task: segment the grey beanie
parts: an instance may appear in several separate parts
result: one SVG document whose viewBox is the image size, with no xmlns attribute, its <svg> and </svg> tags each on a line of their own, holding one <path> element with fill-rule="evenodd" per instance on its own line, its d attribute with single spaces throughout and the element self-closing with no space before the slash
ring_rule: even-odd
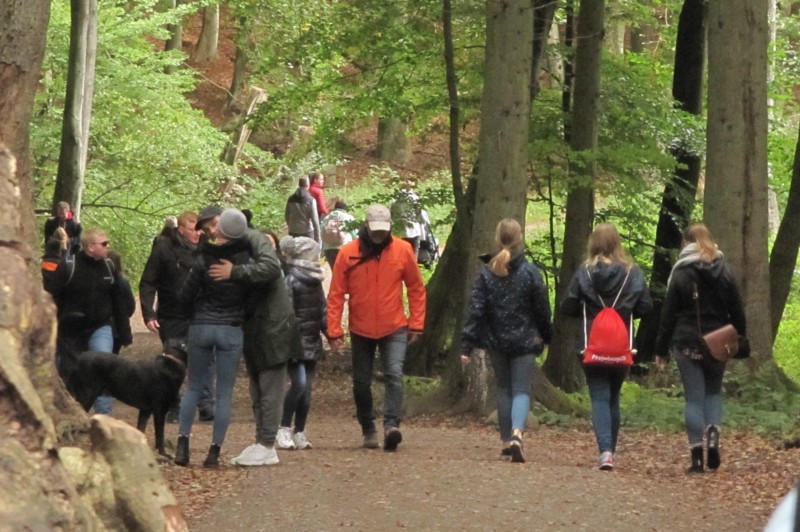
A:
<svg viewBox="0 0 800 532">
<path fill-rule="evenodd" d="M 245 216 L 239 209 L 229 208 L 223 211 L 220 215 L 218 226 L 219 234 L 226 239 L 233 240 L 241 238 L 245 234 L 247 227 L 247 221 Z"/>
<path fill-rule="evenodd" d="M 299 260 L 317 261 L 319 258 L 319 244 L 314 240 L 308 237 L 303 236 L 299 237 L 285 236 L 280 241 L 280 248 L 281 252 L 286 258 L 288 262 Z"/>
</svg>

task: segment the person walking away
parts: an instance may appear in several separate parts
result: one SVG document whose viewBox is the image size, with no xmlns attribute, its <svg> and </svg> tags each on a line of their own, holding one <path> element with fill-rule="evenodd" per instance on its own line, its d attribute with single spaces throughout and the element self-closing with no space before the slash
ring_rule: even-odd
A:
<svg viewBox="0 0 800 532">
<path fill-rule="evenodd" d="M 691 457 L 690 473 L 704 473 L 703 441 L 705 436 L 706 450 L 705 465 L 715 471 L 721 464 L 719 439 L 722 416 L 722 384 L 726 363 L 717 361 L 706 353 L 701 335 L 730 323 L 740 335 L 746 336 L 746 322 L 743 303 L 731 269 L 716 245 L 708 228 L 699 222 L 689 225 L 684 234 L 684 245 L 670 275 L 656 343 L 656 363 L 663 369 L 672 357 L 676 361 L 684 387 L 685 407 L 685 422 Z"/>
<path fill-rule="evenodd" d="M 407 344 L 419 340 L 423 332 L 425 319 L 426 292 L 412 248 L 408 243 L 391 235 L 392 221 L 389 209 L 381 205 L 372 205 L 367 210 L 364 225 L 358 233 L 358 238 L 342 247 L 336 260 L 328 298 L 328 314 L 329 342 L 334 352 L 343 345 L 344 333 L 341 325 L 345 298 L 349 296 L 348 302 L 353 374 L 353 392 L 358 422 L 361 426 L 364 448 L 379 448 L 379 442 L 374 420 L 372 391 L 373 365 L 376 349 L 380 351 L 386 380 L 383 408 L 384 451 L 396 451 L 403 438 L 400 428 L 403 394 L 403 366 Z M 410 316 L 406 316 L 403 303 L 403 286 L 407 292 Z"/>
<path fill-rule="evenodd" d="M 226 261 L 231 264 L 244 264 L 251 260 L 247 241 L 242 238 L 247 230 L 245 216 L 232 208 L 229 216 L 220 215 L 209 220 L 203 227 L 210 237 L 201 243 L 193 265 L 179 294 L 180 300 L 185 304 L 190 304 L 193 310 L 188 336 L 187 390 L 181 401 L 180 410 L 179 438 L 174 463 L 180 466 L 188 466 L 190 459 L 189 444 L 195 411 L 201 390 L 207 381 L 211 358 L 216 354 L 216 397 L 211 444 L 203 467 L 215 467 L 219 465 L 220 450 L 225 438 L 230 418 L 232 393 L 242 353 L 246 301 L 250 291 L 244 284 L 231 280 L 217 281 L 209 274 L 210 266 Z"/>
<path fill-rule="evenodd" d="M 310 408 L 316 365 L 324 354 L 321 335 L 327 333 L 326 299 L 322 284 L 324 274 L 319 259 L 319 245 L 308 237 L 297 237 L 285 236 L 280 243 L 287 263 L 286 286 L 297 319 L 302 349 L 300 359 L 289 360 L 288 371 L 291 384 L 284 400 L 282 417 L 276 440 L 278 448 L 299 450 L 313 448 L 304 430 Z"/>
<path fill-rule="evenodd" d="M 323 189 L 325 180 L 324 174 L 317 172 L 312 172 L 308 177 L 310 185 L 309 186 L 309 192 L 316 202 L 318 217 L 320 219 L 329 214 L 329 210 L 326 203 Z"/>
<path fill-rule="evenodd" d="M 112 353 L 114 346 L 112 324 L 116 318 L 115 313 L 124 307 L 119 287 L 119 276 L 113 264 L 108 258 L 110 242 L 105 231 L 98 228 L 90 228 L 82 232 L 80 249 L 77 254 L 61 261 L 53 276 L 45 281 L 45 288 L 52 296 L 58 308 L 58 338 L 57 363 L 59 374 L 69 389 L 74 391 L 72 379 L 76 366 L 78 353 L 88 350 Z M 98 397 L 94 404 L 95 413 L 112 415 L 112 399 L 106 395 Z"/>
<path fill-rule="evenodd" d="M 53 279 L 60 263 L 66 258 L 68 243 L 68 238 L 64 229 L 59 227 L 51 238 L 46 242 L 44 254 L 41 261 L 41 270 L 43 282 L 45 286 Z"/>
<path fill-rule="evenodd" d="M 315 199 L 311 195 L 308 189 L 309 185 L 308 178 L 302 176 L 298 182 L 298 188 L 288 199 L 285 208 L 285 219 L 288 229 L 289 236 L 305 236 L 311 238 L 317 242 L 320 242 L 320 228 L 318 212 Z"/>
<path fill-rule="evenodd" d="M 584 318 L 578 341 L 578 352 L 582 354 L 587 347 L 587 339 L 594 319 L 605 307 L 612 306 L 624 323 L 629 338 L 633 338 L 632 319 L 641 317 L 651 310 L 652 303 L 643 273 L 633 262 L 622 246 L 621 236 L 612 223 L 600 223 L 588 238 L 587 259 L 574 273 L 559 310 L 568 316 Z M 593 426 L 600 456 L 598 462 L 599 469 L 609 471 L 614 469 L 620 422 L 620 394 L 622 385 L 628 373 L 628 366 L 620 365 L 583 364 L 591 402 Z"/>
<path fill-rule="evenodd" d="M 77 220 L 68 203 L 62 201 L 57 204 L 54 216 L 47 219 L 44 226 L 44 239 L 45 245 L 59 227 L 65 230 L 69 241 L 67 249 L 67 256 L 75 255 L 79 251 L 81 243 L 82 226 Z"/>
<path fill-rule="evenodd" d="M 112 326 L 113 345 L 112 352 L 119 355 L 121 348 L 133 344 L 133 337 L 130 322 L 130 318 L 134 313 L 136 304 L 130 283 L 124 274 L 121 255 L 114 250 L 110 250 L 108 256 L 114 265 L 118 276 L 118 292 L 120 296 L 115 302 L 118 307 L 115 311 Z"/>
<path fill-rule="evenodd" d="M 334 204 L 334 210 L 329 213 L 321 222 L 322 239 L 322 249 L 329 266 L 333 270 L 338 253 L 343 245 L 353 240 L 354 236 L 353 232 L 347 227 L 355 221 L 354 217 L 347 212 L 347 204 L 342 200 L 337 198 Z"/>
<path fill-rule="evenodd" d="M 551 341 L 551 313 L 547 288 L 538 269 L 526 260 L 524 241 L 521 226 L 515 219 L 505 218 L 498 223 L 495 233 L 495 243 L 500 251 L 492 256 L 486 255 L 481 258 L 489 263 L 482 268 L 472 288 L 467 314 L 461 336 L 461 359 L 464 364 L 469 363 L 473 349 L 483 347 L 487 349 L 496 376 L 497 406 L 500 435 L 503 445 L 501 456 L 511 458 L 512 462 L 524 462 L 523 437 L 530 408 L 530 395 L 535 359 Z"/>
</svg>

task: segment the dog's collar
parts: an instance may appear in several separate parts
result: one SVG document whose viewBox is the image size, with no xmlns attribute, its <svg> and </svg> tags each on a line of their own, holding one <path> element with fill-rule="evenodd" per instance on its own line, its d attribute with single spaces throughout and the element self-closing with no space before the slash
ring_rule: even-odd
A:
<svg viewBox="0 0 800 532">
<path fill-rule="evenodd" d="M 163 357 L 168 358 L 176 362 L 181 365 L 181 366 L 186 367 L 186 363 L 174 356 L 169 354 L 163 353 L 162 354 Z"/>
</svg>

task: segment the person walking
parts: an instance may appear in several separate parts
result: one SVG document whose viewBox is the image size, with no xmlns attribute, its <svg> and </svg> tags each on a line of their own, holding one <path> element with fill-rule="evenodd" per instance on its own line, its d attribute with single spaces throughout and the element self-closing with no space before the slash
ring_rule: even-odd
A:
<svg viewBox="0 0 800 532">
<path fill-rule="evenodd" d="M 656 363 L 663 369 L 672 357 L 677 363 L 684 389 L 685 405 L 685 421 L 691 457 L 690 473 L 702 473 L 704 469 L 703 441 L 705 436 L 707 453 L 705 463 L 709 469 L 716 470 L 721 464 L 719 443 L 722 418 L 722 384 L 726 363 L 715 360 L 705 352 L 702 335 L 727 324 L 732 324 L 740 336 L 746 336 L 746 321 L 743 303 L 731 269 L 716 245 L 708 228 L 701 223 L 690 224 L 683 235 L 684 245 L 670 275 L 656 343 Z"/>
<path fill-rule="evenodd" d="M 68 244 L 66 252 L 67 256 L 75 255 L 80 249 L 81 243 L 82 226 L 71 210 L 69 203 L 62 201 L 57 204 L 54 215 L 46 220 L 44 227 L 44 238 L 45 244 L 54 234 L 57 228 L 62 228 L 66 232 L 68 239 Z"/>
<path fill-rule="evenodd" d="M 247 229 L 245 216 L 232 208 L 230 215 L 214 217 L 202 226 L 210 237 L 201 243 L 193 265 L 179 294 L 180 300 L 192 307 L 192 316 L 187 338 L 188 358 L 187 370 L 188 380 L 187 390 L 181 401 L 179 419 L 179 437 L 174 461 L 176 465 L 187 466 L 190 460 L 189 443 L 197 402 L 208 377 L 211 360 L 216 354 L 216 397 L 211 444 L 203 467 L 215 467 L 219 465 L 220 448 L 224 442 L 230 419 L 232 392 L 242 354 L 246 303 L 250 290 L 241 283 L 231 280 L 215 280 L 210 273 L 210 268 L 218 263 L 245 264 L 251 260 L 247 241 L 242 239 Z"/>
<path fill-rule="evenodd" d="M 319 172 L 314 172 L 308 175 L 309 183 L 309 193 L 315 199 L 319 220 L 330 213 L 326 203 L 323 188 L 324 188 L 325 176 Z"/>
<path fill-rule="evenodd" d="M 641 317 L 651 310 L 652 303 L 643 273 L 624 250 L 620 234 L 612 223 L 600 223 L 588 238 L 587 259 L 574 273 L 559 310 L 568 316 L 584 318 L 579 337 L 579 354 L 587 348 L 587 337 L 595 317 L 607 306 L 612 306 L 627 327 L 629 338 L 633 337 L 632 319 Z M 588 386 L 592 409 L 593 426 L 600 456 L 598 462 L 599 469 L 609 471 L 615 467 L 615 456 L 620 425 L 620 391 L 630 368 L 620 365 L 583 364 L 583 368 Z"/>
<path fill-rule="evenodd" d="M 364 226 L 359 230 L 358 239 L 343 246 L 336 261 L 328 297 L 328 314 L 329 342 L 334 352 L 343 345 L 344 333 L 341 325 L 345 298 L 349 296 L 348 302 L 353 374 L 353 391 L 358 422 L 361 426 L 364 448 L 379 448 L 379 442 L 374 420 L 372 391 L 373 365 L 376 348 L 381 354 L 386 381 L 383 407 L 384 451 L 395 451 L 402 440 L 400 427 L 403 398 L 403 366 L 407 344 L 418 341 L 423 332 L 425 319 L 426 291 L 410 244 L 391 235 L 392 219 L 388 208 L 381 205 L 372 205 L 367 209 Z M 403 286 L 407 292 L 410 316 L 406 316 L 403 301 Z"/>
<path fill-rule="evenodd" d="M 327 334 L 326 299 L 322 285 L 324 274 L 319 259 L 319 245 L 308 237 L 297 237 L 285 236 L 280 242 L 286 261 L 286 285 L 293 307 L 299 329 L 302 349 L 300 358 L 289 361 L 288 370 L 291 386 L 284 399 L 282 417 L 276 440 L 278 448 L 299 450 L 313 448 L 304 430 L 310 408 L 316 365 L 324 353 L 320 334 Z"/>
<path fill-rule="evenodd" d="M 524 462 L 523 436 L 530 407 L 530 395 L 535 359 L 551 341 L 551 313 L 547 288 L 538 269 L 526 260 L 521 226 L 514 218 L 501 219 L 496 227 L 495 243 L 499 250 L 495 255 L 480 257 L 488 263 L 481 270 L 472 288 L 467 314 L 461 336 L 461 359 L 464 364 L 469 363 L 473 349 L 483 347 L 487 349 L 496 378 L 497 406 L 500 436 L 503 443 L 502 457 L 510 456 L 512 462 Z"/>
<path fill-rule="evenodd" d="M 337 198 L 334 204 L 334 210 L 329 213 L 321 222 L 322 242 L 322 251 L 332 271 L 339 251 L 343 245 L 353 240 L 354 236 L 352 230 L 348 229 L 348 225 L 355 221 L 354 217 L 347 212 L 347 204 L 342 200 Z"/>
<path fill-rule="evenodd" d="M 285 208 L 285 219 L 288 229 L 289 236 L 305 236 L 311 238 L 317 242 L 320 242 L 320 228 L 318 210 L 315 199 L 309 192 L 309 182 L 307 177 L 301 177 L 298 182 L 298 188 L 288 199 Z"/>
</svg>

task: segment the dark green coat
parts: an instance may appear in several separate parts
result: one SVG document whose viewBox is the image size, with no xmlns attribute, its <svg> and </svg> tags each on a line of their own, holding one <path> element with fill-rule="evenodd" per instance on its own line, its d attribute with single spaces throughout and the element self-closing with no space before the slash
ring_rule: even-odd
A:
<svg viewBox="0 0 800 532">
<path fill-rule="evenodd" d="M 249 373 L 254 375 L 269 368 L 286 363 L 291 358 L 299 358 L 301 351 L 300 337 L 291 302 L 286 291 L 280 262 L 275 251 L 264 235 L 253 229 L 248 229 L 244 237 L 249 243 L 255 263 L 234 266 L 231 279 L 248 285 L 252 289 L 247 318 L 244 325 L 244 339 L 243 352 Z"/>
</svg>

